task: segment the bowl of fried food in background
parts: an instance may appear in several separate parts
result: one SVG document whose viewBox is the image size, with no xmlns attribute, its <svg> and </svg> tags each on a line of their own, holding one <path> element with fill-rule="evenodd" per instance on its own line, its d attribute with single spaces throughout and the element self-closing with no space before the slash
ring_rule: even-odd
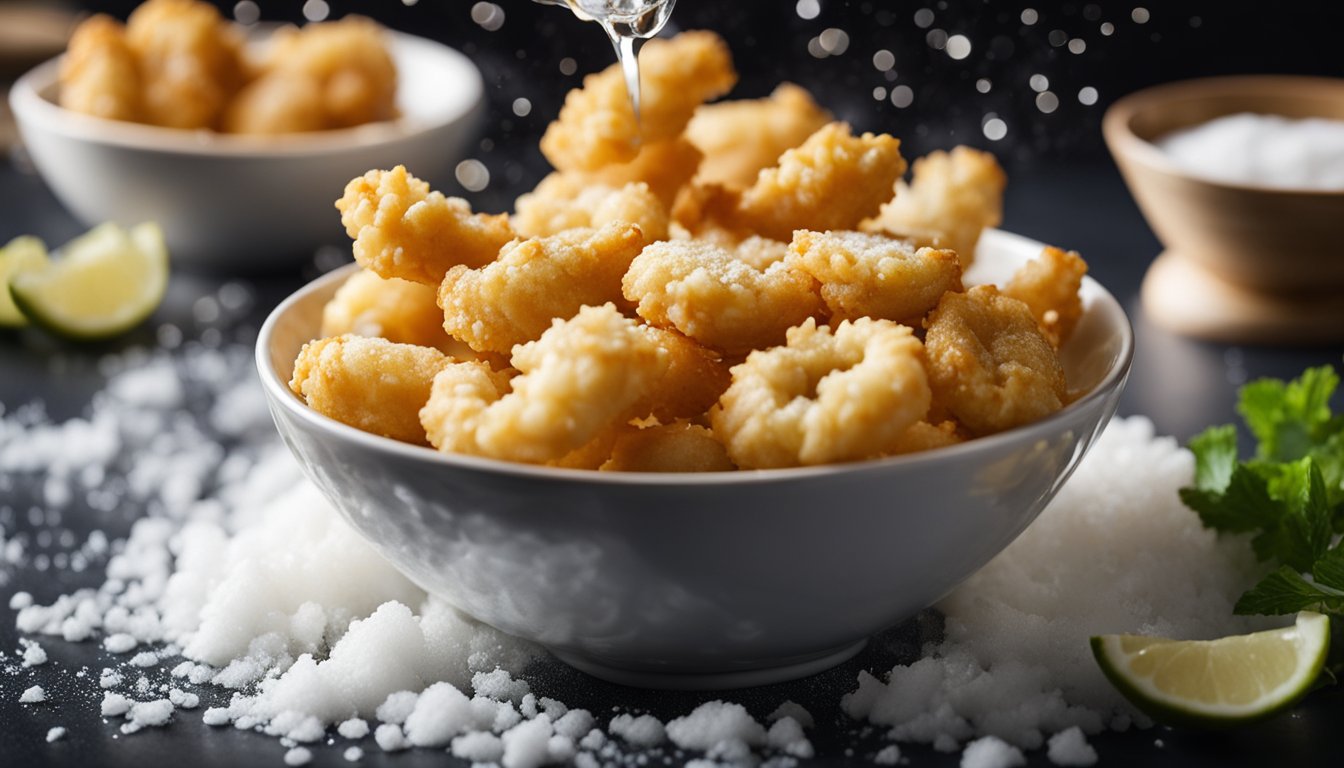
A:
<svg viewBox="0 0 1344 768">
<path fill-rule="evenodd" d="M 671 688 L 735 688 L 804 676 L 848 658 L 874 633 L 931 604 L 1009 545 L 1059 489 L 1114 411 L 1132 357 L 1133 337 L 1122 307 L 1085 272 L 1080 256 L 991 229 L 1000 217 L 1004 176 L 991 155 L 964 147 L 918 159 L 910 182 L 894 136 L 852 133 L 796 86 L 783 85 L 768 98 L 703 104 L 728 92 L 737 80 L 726 44 L 710 32 L 648 42 L 641 54 L 644 121 L 634 122 L 616 66 L 590 76 L 570 96 L 540 144 L 556 170 L 505 214 L 474 213 L 466 201 L 443 196 L 399 166 L 354 178 L 338 203 L 357 263 L 312 282 L 275 308 L 258 335 L 257 365 L 278 430 L 304 470 L 348 521 L 409 578 L 471 616 L 544 646 L 577 668 L 619 683 Z"/>
<path fill-rule="evenodd" d="M 1344 214 L 1344 190 L 1301 187 L 1274 181 L 1272 168 L 1253 180 L 1235 180 L 1230 170 L 1218 175 L 1196 171 L 1170 156 L 1160 144 L 1169 137 L 1229 116 L 1275 116 L 1291 120 L 1318 118 L 1344 121 L 1344 79 L 1296 76 L 1257 75 L 1197 79 L 1154 86 L 1124 97 L 1108 108 L 1103 124 L 1105 140 L 1143 214 L 1167 250 L 1152 267 L 1144 284 L 1145 307 L 1156 322 L 1174 331 L 1227 342 L 1278 343 L 1319 343 L 1344 339 L 1344 259 L 1339 258 L 1340 221 Z M 1302 164 L 1301 152 L 1275 155 L 1276 150 L 1262 150 L 1263 160 L 1277 159 L 1283 169 Z M 1235 170 L 1249 164 L 1243 150 L 1228 146 L 1224 167 Z"/>
<path fill-rule="evenodd" d="M 424 166 L 426 177 L 447 181 L 475 129 L 484 90 L 479 71 L 468 58 L 436 42 L 386 30 L 358 16 L 310 25 L 246 30 L 222 19 L 212 6 L 192 0 L 150 0 L 135 10 L 125 26 L 105 16 L 93 16 L 76 30 L 66 54 L 36 67 L 16 81 L 9 98 L 24 142 L 39 172 L 61 201 L 83 221 L 160 221 L 175 263 L 222 271 L 254 271 L 290 265 L 311 256 L 313 247 L 333 240 L 331 200 L 349 178 L 368 168 L 408 161 Z"/>
</svg>

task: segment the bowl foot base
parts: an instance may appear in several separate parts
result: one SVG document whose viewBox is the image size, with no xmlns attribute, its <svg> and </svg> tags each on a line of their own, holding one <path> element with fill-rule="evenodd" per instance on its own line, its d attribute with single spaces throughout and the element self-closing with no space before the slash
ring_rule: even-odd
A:
<svg viewBox="0 0 1344 768">
<path fill-rule="evenodd" d="M 1144 310 L 1155 324 L 1178 334 L 1227 343 L 1307 344 L 1330 343 L 1344 340 L 1344 296 L 1333 294 L 1294 295 L 1263 293 L 1226 281 L 1192 260 L 1169 251 L 1160 255 L 1149 268 L 1142 287 Z"/>
<path fill-rule="evenodd" d="M 611 683 L 632 687 L 671 690 L 721 690 L 745 688 L 785 682 L 816 674 L 849 660 L 865 647 L 867 639 L 859 641 L 780 665 L 746 670 L 700 673 L 661 672 L 613 667 L 584 656 L 561 651 L 550 651 L 561 661 L 585 673 Z"/>
</svg>

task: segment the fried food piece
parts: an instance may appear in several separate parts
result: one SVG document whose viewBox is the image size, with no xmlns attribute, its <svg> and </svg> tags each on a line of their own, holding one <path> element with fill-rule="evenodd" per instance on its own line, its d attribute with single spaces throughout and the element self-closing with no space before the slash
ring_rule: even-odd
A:
<svg viewBox="0 0 1344 768">
<path fill-rule="evenodd" d="M 910 426 L 888 450 L 888 455 L 900 455 L 927 451 L 964 442 L 965 438 L 958 430 L 956 422 L 949 420 L 933 423 L 927 420 L 922 420 Z"/>
<path fill-rule="evenodd" d="M 632 182 L 618 188 L 594 184 L 576 174 L 551 173 L 533 191 L 518 198 L 515 204 L 516 212 L 510 221 L 516 231 L 524 237 L 545 237 L 574 228 L 599 228 L 611 222 L 624 222 L 638 225 L 648 240 L 662 240 L 668 238 L 669 216 L 667 209 L 644 182 Z"/>
<path fill-rule="evenodd" d="M 71 37 L 66 54 L 61 63 L 59 102 L 62 107 L 81 113 L 114 120 L 135 121 L 142 119 L 143 110 L 140 92 L 140 75 L 135 55 L 126 41 L 124 25 L 107 15 L 97 14 L 80 24 Z"/>
<path fill-rule="evenodd" d="M 327 337 L 345 334 L 383 338 L 393 342 L 435 348 L 450 354 L 453 348 L 453 341 L 442 328 L 443 315 L 436 302 L 437 293 L 435 289 L 422 284 L 398 279 L 386 279 L 369 270 L 360 270 L 347 279 L 323 309 L 321 335 Z"/>
<path fill-rule="evenodd" d="M 925 233 L 936 238 L 940 246 L 954 250 L 961 256 L 963 269 L 969 268 L 974 259 L 976 246 L 983 229 L 1001 224 L 1006 176 L 992 154 L 959 145 L 950 152 L 937 151 L 915 161 L 912 180 L 909 186 L 899 185 L 895 196 L 866 227 L 871 230 L 882 230 L 899 235 L 906 233 Z"/>
<path fill-rule="evenodd" d="M 583 87 L 569 92 L 557 120 L 550 124 L 539 147 L 553 166 L 563 171 L 593 171 L 605 166 L 633 161 L 642 144 L 665 141 L 680 135 L 698 106 L 729 91 L 737 80 L 727 45 L 718 35 L 707 31 L 685 32 L 669 39 L 650 40 L 638 54 L 641 72 L 641 115 L 637 121 L 631 106 L 623 72 L 617 63 L 584 78 Z"/>
<path fill-rule="evenodd" d="M 243 83 L 242 41 L 235 29 L 223 19 L 212 4 L 191 0 L 147 0 L 130 14 L 126 28 L 127 42 L 138 58 L 143 88 L 143 118 L 151 124 L 182 129 L 217 128 L 226 104 Z"/>
<path fill-rule="evenodd" d="M 757 270 L 764 271 L 772 265 L 785 259 L 789 252 L 789 245 L 783 242 L 758 236 L 751 236 L 736 244 L 733 251 L 735 257 Z"/>
<path fill-rule="evenodd" d="M 314 78 L 299 72 L 275 72 L 261 76 L 244 86 L 226 108 L 222 125 L 224 132 L 244 134 L 265 135 L 319 131 L 329 127 L 319 84 Z"/>
<path fill-rule="evenodd" d="M 335 203 L 348 234 L 354 241 L 353 255 L 360 264 L 386 278 L 399 278 L 438 287 L 450 268 L 460 265 L 472 268 L 482 267 L 495 259 L 501 248 L 516 237 L 506 215 L 474 214 L 466 200 L 445 197 L 399 165 L 388 171 L 372 170 L 348 183 L 341 199 Z"/>
<path fill-rule="evenodd" d="M 625 297 L 636 304 L 637 314 L 659 327 L 675 329 L 705 345 L 735 356 L 783 342 L 786 330 L 819 312 L 822 303 L 811 277 L 779 261 L 761 271 L 714 244 L 691 240 L 657 242 L 646 247 L 632 262 L 622 284 Z"/>
<path fill-rule="evenodd" d="M 730 384 L 729 366 L 720 355 L 679 333 L 641 324 L 638 329 L 660 350 L 662 372 L 653 385 L 648 396 L 634 405 L 627 414 L 631 419 L 651 417 L 666 423 L 681 419 L 700 417 L 713 406 Z"/>
<path fill-rule="evenodd" d="M 687 422 L 675 423 L 621 431 L 615 438 L 609 459 L 599 467 L 603 471 L 658 472 L 711 472 L 730 471 L 736 468 L 729 458 L 723 445 L 710 429 Z"/>
<path fill-rule="evenodd" d="M 556 320 L 536 341 L 515 348 L 512 361 L 521 374 L 510 381 L 507 390 L 499 386 L 499 378 L 481 367 L 447 366 L 434 380 L 432 392 L 419 416 L 432 444 L 440 450 L 532 463 L 544 463 L 562 459 L 620 423 L 621 417 L 637 401 L 646 397 L 661 369 L 659 348 L 612 304 L 584 308 L 567 321 Z"/>
<path fill-rule="evenodd" d="M 788 331 L 787 346 L 754 352 L 732 369 L 733 381 L 710 416 L 715 433 L 724 441 L 732 461 L 744 468 L 771 468 L 856 460 L 890 452 L 910 426 L 924 418 L 932 401 L 920 343 L 909 328 L 889 321 L 864 318 L 840 323 L 834 331 L 811 320 Z"/>
<path fill-rule="evenodd" d="M 336 420 L 364 431 L 415 444 L 425 444 L 426 438 L 418 413 L 428 399 L 435 375 L 452 361 L 436 349 L 351 335 L 323 338 L 305 345 L 296 359 L 290 388 L 314 410 Z"/>
<path fill-rule="evenodd" d="M 892 185 L 905 172 L 906 164 L 899 151 L 900 141 L 886 134 L 853 136 L 845 123 L 831 123 L 814 133 L 802 145 L 781 155 L 777 166 L 761 171 L 754 185 L 740 193 L 719 187 L 707 187 L 705 198 L 698 207 L 700 215 L 731 228 L 742 229 L 777 240 L 788 241 L 796 229 L 829 230 L 855 230 L 862 220 L 875 214 L 883 202 L 890 198 Z M 693 218 L 688 225 L 693 231 L 698 225 Z M 678 211 L 678 220 L 685 222 L 683 213 Z"/>
<path fill-rule="evenodd" d="M 1042 334 L 1029 308 L 1021 301 L 1001 294 L 994 286 L 978 286 L 965 293 L 947 293 L 927 319 L 925 340 L 930 381 L 935 395 L 974 435 L 986 435 L 1038 420 L 1062 408 L 1066 394 L 1065 376 L 1053 347 Z"/>
<path fill-rule="evenodd" d="M 790 83 L 782 83 L 767 99 L 735 100 L 700 106 L 686 128 L 686 136 L 705 155 L 696 182 L 720 184 L 732 188 L 745 189 L 754 183 L 760 171 L 776 164 L 781 154 L 802 144 L 806 139 L 833 119 L 829 112 L 819 107 L 805 89 Z"/>
<path fill-rule="evenodd" d="M 646 241 L 637 225 L 613 222 L 599 230 L 570 230 L 550 237 L 514 241 L 504 248 L 496 261 L 478 270 L 459 265 L 447 271 L 439 288 L 438 302 L 444 313 L 444 329 L 477 351 L 508 353 L 516 345 L 535 340 L 558 318 L 570 318 L 584 306 L 594 306 L 613 301 L 622 302 L 620 280 Z"/>
<path fill-rule="evenodd" d="M 1079 290 L 1088 266 L 1078 253 L 1047 246 L 1039 257 L 1029 262 L 1016 272 L 1010 281 L 1003 289 L 1003 294 L 1022 301 L 1028 306 L 1046 338 L 1057 349 L 1067 342 L 1083 312 L 1083 308 Z"/>
<path fill-rule="evenodd" d="M 607 165 L 582 175 L 592 183 L 618 187 L 633 182 L 644 182 L 670 211 L 679 192 L 695 175 L 702 161 L 702 154 L 692 143 L 680 137 L 669 140 L 647 144 L 641 147 L 633 159 L 625 163 Z"/>
<path fill-rule="evenodd" d="M 372 20 L 358 16 L 348 16 L 338 21 L 308 24 L 301 29 L 290 27 L 282 28 L 274 34 L 261 76 L 242 94 L 230 111 L 229 129 L 256 133 L 284 132 L 284 124 L 318 123 L 323 128 L 340 128 L 393 119 L 396 115 L 397 71 L 386 46 L 383 28 Z M 312 94 L 284 109 L 284 105 L 267 98 L 267 94 L 298 90 L 301 84 Z"/>
<path fill-rule="evenodd" d="M 884 236 L 851 231 L 822 233 L 799 229 L 790 246 L 789 265 L 810 275 L 820 283 L 820 293 L 834 321 L 867 317 L 916 322 L 935 306 L 948 290 L 961 290 L 961 269 L 957 253 L 952 251 L 927 248 L 916 249 L 904 241 Z"/>
</svg>

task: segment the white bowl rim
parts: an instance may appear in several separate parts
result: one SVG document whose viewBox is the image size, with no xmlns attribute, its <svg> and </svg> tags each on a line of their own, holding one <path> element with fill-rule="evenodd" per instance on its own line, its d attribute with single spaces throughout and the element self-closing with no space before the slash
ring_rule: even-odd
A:
<svg viewBox="0 0 1344 768">
<path fill-rule="evenodd" d="M 9 95 L 10 107 L 17 119 L 41 130 L 77 138 L 88 142 L 168 155 L 271 158 L 320 155 L 407 139 L 462 120 L 480 105 L 484 96 L 484 82 L 479 69 L 469 57 L 453 48 L 429 39 L 385 28 L 393 48 L 419 48 L 452 61 L 461 71 L 453 84 L 461 93 L 451 111 L 433 120 L 406 115 L 390 120 L 331 130 L 265 136 L 230 134 L 203 129 L 186 130 L 104 118 L 68 110 L 41 95 L 56 82 L 64 53 L 33 67 L 14 82 Z"/>
<path fill-rule="evenodd" d="M 1083 288 L 1097 302 L 1110 305 L 1122 320 L 1119 329 L 1121 348 L 1114 364 L 1089 392 L 1046 418 L 1017 428 L 933 450 L 876 459 L 802 467 L 714 472 L 665 473 L 649 472 L 610 472 L 542 466 L 440 451 L 365 432 L 314 411 L 299 399 L 281 379 L 270 360 L 270 340 L 280 317 L 303 298 L 353 269 L 353 263 L 308 282 L 277 305 L 267 317 L 257 335 L 254 362 L 269 400 L 335 440 L 352 441 L 370 450 L 390 453 L 409 459 L 462 469 L 546 481 L 578 481 L 586 484 L 667 487 L 730 485 L 783 482 L 822 477 L 837 477 L 948 460 L 1010 442 L 1037 439 L 1055 431 L 1055 424 L 1088 404 L 1107 397 L 1122 384 L 1131 368 L 1134 351 L 1134 334 L 1131 321 L 1118 300 L 1092 277 L 1084 277 Z M 985 234 L 1019 247 L 1041 248 L 1043 244 L 1020 235 L 999 230 L 987 230 Z"/>
</svg>

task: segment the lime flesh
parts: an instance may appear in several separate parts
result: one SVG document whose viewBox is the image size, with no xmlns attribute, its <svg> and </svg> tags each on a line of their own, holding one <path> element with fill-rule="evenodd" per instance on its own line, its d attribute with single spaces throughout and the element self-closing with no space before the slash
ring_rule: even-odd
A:
<svg viewBox="0 0 1344 768">
<path fill-rule="evenodd" d="M 39 269 L 45 266 L 48 260 L 46 247 L 40 239 L 30 236 L 20 236 L 0 249 L 0 327 L 20 327 L 28 324 L 28 320 L 14 303 L 7 288 L 8 283 L 14 275 Z"/>
<path fill-rule="evenodd" d="M 1329 620 L 1318 613 L 1300 612 L 1294 626 L 1208 641 L 1181 641 L 1133 635 L 1104 635 L 1090 639 L 1094 657 L 1109 680 L 1131 703 L 1160 722 L 1205 727 L 1220 727 L 1263 719 L 1291 706 L 1309 691 L 1322 670 L 1329 647 Z"/>
<path fill-rule="evenodd" d="M 57 335 L 82 340 L 102 339 L 120 334 L 144 321 L 160 303 L 166 290 L 168 274 L 168 256 L 161 229 L 154 223 L 140 224 L 128 232 L 111 223 L 101 225 L 69 243 L 44 268 L 25 271 L 10 279 L 9 290 L 17 307 L 34 323 Z"/>
</svg>

